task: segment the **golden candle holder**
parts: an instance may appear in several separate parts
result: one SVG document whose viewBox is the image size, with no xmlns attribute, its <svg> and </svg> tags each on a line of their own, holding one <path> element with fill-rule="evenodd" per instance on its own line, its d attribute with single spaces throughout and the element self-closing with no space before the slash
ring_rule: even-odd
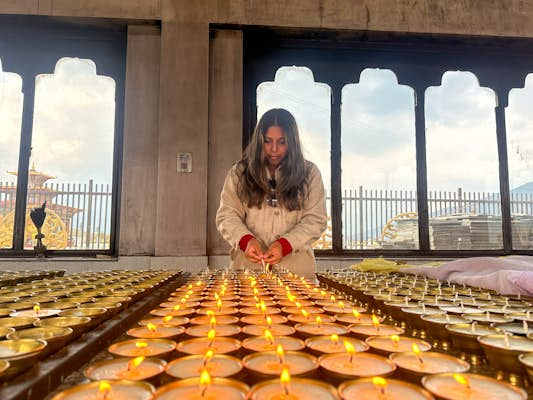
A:
<svg viewBox="0 0 533 400">
<path fill-rule="evenodd" d="M 196 377 L 200 376 L 203 369 L 207 369 L 211 377 L 231 378 L 236 376 L 242 371 L 243 367 L 242 363 L 238 358 L 226 355 L 215 354 L 208 357 L 205 355 L 192 355 L 178 358 L 168 363 L 165 370 L 166 374 L 177 379 L 183 379 Z"/>
<path fill-rule="evenodd" d="M 116 399 L 139 400 L 151 400 L 155 389 L 150 383 L 139 381 L 115 380 L 113 381 L 96 381 L 72 387 L 61 392 L 53 397 L 52 400 L 72 400 L 95 399 L 111 400 Z"/>
<path fill-rule="evenodd" d="M 37 327 L 20 330 L 7 335 L 7 339 L 11 340 L 28 339 L 40 339 L 46 341 L 47 345 L 40 354 L 41 359 L 55 352 L 64 346 L 72 337 L 73 330 L 71 328 L 52 326 L 46 326 L 42 327 Z"/>
<path fill-rule="evenodd" d="M 0 360 L 4 360 L 9 362 L 9 367 L 3 374 L 4 380 L 18 374 L 30 368 L 38 361 L 40 354 L 45 348 L 48 345 L 46 341 L 39 339 L 17 339 L 13 340 L 6 340 L 0 341 Z"/>
<path fill-rule="evenodd" d="M 523 374 L 523 367 L 518 361 L 518 356 L 523 353 L 529 352 L 533 352 L 533 340 L 519 336 L 499 335 L 492 334 L 490 335 L 480 336 L 477 339 L 481 346 L 490 365 L 496 369 L 519 374 Z"/>
<path fill-rule="evenodd" d="M 373 378 L 364 378 L 346 381 L 341 384 L 338 389 L 342 399 L 347 400 L 382 399 L 399 400 L 405 399 L 412 400 L 433 400 L 434 398 L 428 391 L 416 385 L 395 379 L 383 379 L 378 376 Z"/>
<path fill-rule="evenodd" d="M 287 399 L 310 400 L 314 399 L 327 400 L 336 400 L 340 399 L 336 388 L 325 382 L 310 379 L 300 378 L 291 378 L 289 382 L 285 384 L 280 384 L 280 379 L 272 379 L 255 384 L 251 389 L 248 396 L 248 400 L 264 400 Z"/>
<path fill-rule="evenodd" d="M 231 379 L 214 377 L 209 379 L 208 383 L 201 382 L 201 378 L 195 377 L 180 380 L 170 383 L 161 387 L 154 393 L 153 400 L 172 400 L 177 398 L 181 398 L 189 400 L 219 399 L 232 400 L 244 400 L 250 388 L 244 383 Z"/>
</svg>

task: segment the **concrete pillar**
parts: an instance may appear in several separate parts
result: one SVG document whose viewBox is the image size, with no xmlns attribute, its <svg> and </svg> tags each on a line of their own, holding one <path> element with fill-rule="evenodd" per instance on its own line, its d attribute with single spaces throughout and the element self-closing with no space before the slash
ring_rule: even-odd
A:
<svg viewBox="0 0 533 400">
<path fill-rule="evenodd" d="M 242 134 L 243 48 L 243 38 L 242 31 L 226 30 L 213 30 L 211 34 L 209 66 L 209 128 L 208 193 L 207 236 L 207 254 L 211 256 L 216 255 L 228 255 L 230 247 L 217 231 L 215 224 L 215 216 L 218 208 L 221 191 L 227 171 L 241 156 Z"/>
<path fill-rule="evenodd" d="M 160 27 L 148 26 L 128 26 L 128 37 L 125 104 L 122 180 L 119 255 L 153 255 L 155 251 L 155 224 L 157 200 L 157 174 L 159 107 Z"/>
</svg>

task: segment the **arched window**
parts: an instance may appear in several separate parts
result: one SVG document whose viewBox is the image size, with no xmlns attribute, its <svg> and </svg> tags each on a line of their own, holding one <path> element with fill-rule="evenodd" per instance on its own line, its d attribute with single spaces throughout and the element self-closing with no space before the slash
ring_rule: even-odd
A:
<svg viewBox="0 0 533 400">
<path fill-rule="evenodd" d="M 404 249 L 418 249 L 418 227 L 417 218 L 415 128 L 414 117 L 414 92 L 412 88 L 398 84 L 397 78 L 393 71 L 384 69 L 364 69 L 360 76 L 359 83 L 345 85 L 342 90 L 341 121 L 343 228 L 343 247 L 347 249 L 393 248 Z"/>
<path fill-rule="evenodd" d="M 426 91 L 426 124 L 428 200 L 431 248 L 440 250 L 499 249 L 503 248 L 497 142 L 495 115 L 496 100 L 494 91 L 488 88 L 480 87 L 477 77 L 472 73 L 463 71 L 447 71 L 442 77 L 442 85 L 437 87 L 429 87 Z"/>
</svg>

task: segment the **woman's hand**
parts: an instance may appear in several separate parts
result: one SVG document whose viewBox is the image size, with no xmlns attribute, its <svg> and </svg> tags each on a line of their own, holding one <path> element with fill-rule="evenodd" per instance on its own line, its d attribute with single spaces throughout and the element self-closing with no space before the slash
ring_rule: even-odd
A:
<svg viewBox="0 0 533 400">
<path fill-rule="evenodd" d="M 246 258 L 250 261 L 256 263 L 261 263 L 261 262 L 264 257 L 261 246 L 258 240 L 254 238 L 250 239 L 247 245 L 246 249 L 244 253 Z"/>
<path fill-rule="evenodd" d="M 278 241 L 274 241 L 264 255 L 264 259 L 265 263 L 268 263 L 272 265 L 275 265 L 279 263 L 283 257 L 283 250 L 281 245 Z"/>
</svg>

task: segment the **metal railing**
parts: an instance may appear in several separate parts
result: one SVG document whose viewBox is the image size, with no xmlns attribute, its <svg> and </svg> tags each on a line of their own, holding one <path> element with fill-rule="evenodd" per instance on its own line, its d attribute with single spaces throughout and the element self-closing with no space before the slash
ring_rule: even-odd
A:
<svg viewBox="0 0 533 400">
<path fill-rule="evenodd" d="M 32 187 L 28 188 L 27 215 L 34 208 L 47 201 L 46 211 L 47 215 L 43 229 L 45 236 L 44 243 L 51 249 L 82 250 L 95 250 L 110 249 L 111 202 L 112 198 L 112 192 L 109 184 L 95 184 L 92 179 L 85 183 L 46 183 L 40 187 Z M 0 248 L 10 248 L 13 229 L 14 214 L 16 199 L 16 188 L 13 182 L 0 182 Z M 26 218 L 25 238 L 24 249 L 33 249 L 33 242 L 31 220 Z"/>
<path fill-rule="evenodd" d="M 398 248 L 418 249 L 417 206 L 416 190 L 365 189 L 361 186 L 356 189 L 345 189 L 342 194 L 342 225 L 343 247 L 347 249 Z M 82 250 L 110 249 L 111 202 L 112 194 L 109 184 L 96 184 L 90 179 L 87 183 L 46 183 L 41 187 L 28 189 L 27 212 L 47 200 L 48 220 L 53 233 L 58 237 L 56 244 L 57 248 L 75 250 Z M 499 229 L 501 235 L 501 205 L 499 193 L 485 192 L 465 192 L 460 188 L 455 191 L 428 191 L 428 207 L 432 242 L 438 235 L 433 231 L 439 222 L 456 221 L 469 216 L 485 216 L 493 226 L 491 230 Z M 517 244 L 519 238 L 525 248 L 533 248 L 533 234 L 528 234 L 533 227 L 533 193 L 511 193 L 511 207 L 513 230 L 513 239 Z M 12 243 L 3 243 L 2 238 L 12 238 L 16 190 L 14 182 L 0 182 L 0 248 L 10 248 Z M 33 236 L 26 234 L 25 248 L 33 248 Z M 328 193 L 327 200 L 328 210 L 331 210 L 331 198 Z M 324 241 L 331 240 L 331 234 Z M 326 244 L 321 248 L 328 248 Z M 391 235 L 395 236 L 393 241 Z"/>
<path fill-rule="evenodd" d="M 367 189 L 361 186 L 357 189 L 345 189 L 342 194 L 342 225 L 343 248 L 348 249 L 365 249 L 391 247 L 413 249 L 418 248 L 418 231 L 416 190 L 409 190 Z M 428 208 L 431 235 L 433 241 L 433 227 L 447 218 L 457 218 L 468 216 L 486 216 L 490 222 L 498 224 L 501 235 L 501 202 L 499 193 L 487 192 L 465 192 L 461 187 L 455 191 L 428 191 Z M 524 233 L 529 227 L 522 229 L 520 224 L 529 224 L 533 229 L 533 193 L 511 193 L 511 207 L 513 230 L 513 239 L 517 236 L 522 235 L 522 246 L 533 247 L 533 236 L 524 238 Z M 389 235 L 400 235 L 395 242 L 390 240 Z M 331 204 L 331 197 L 327 195 L 327 205 Z M 520 245 L 520 241 L 514 241 Z"/>
</svg>

